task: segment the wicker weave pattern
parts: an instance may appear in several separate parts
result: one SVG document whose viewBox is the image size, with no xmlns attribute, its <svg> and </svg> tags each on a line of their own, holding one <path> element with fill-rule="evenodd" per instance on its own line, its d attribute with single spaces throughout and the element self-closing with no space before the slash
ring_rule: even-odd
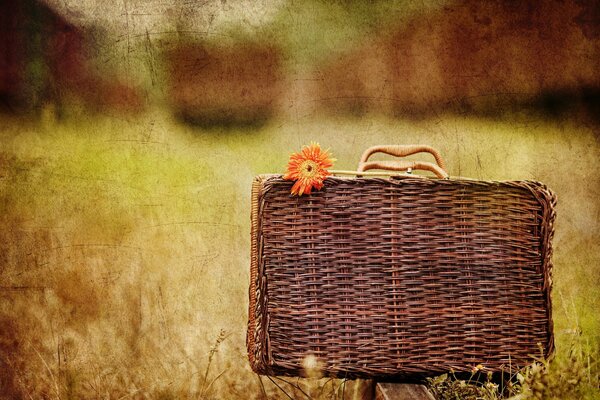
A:
<svg viewBox="0 0 600 400">
<path fill-rule="evenodd" d="M 295 197 L 289 195 L 292 183 L 275 176 L 262 176 L 256 180 L 253 190 L 252 258 L 248 349 L 253 370 L 263 374 L 300 375 L 303 357 L 311 353 L 323 362 L 325 374 L 352 377 L 398 377 L 441 373 L 449 370 L 466 371 L 478 364 L 495 371 L 530 363 L 532 355 L 539 355 L 539 342 L 546 356 L 553 351 L 553 340 L 550 297 L 551 283 L 551 240 L 553 233 L 555 195 L 543 185 L 535 182 L 493 182 L 415 178 L 327 178 L 324 189 L 309 196 Z"/>
</svg>

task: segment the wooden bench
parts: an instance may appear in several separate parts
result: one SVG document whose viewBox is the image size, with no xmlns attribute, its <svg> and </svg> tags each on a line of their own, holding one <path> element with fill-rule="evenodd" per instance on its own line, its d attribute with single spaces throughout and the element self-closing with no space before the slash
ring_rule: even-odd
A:
<svg viewBox="0 0 600 400">
<path fill-rule="evenodd" d="M 423 384 L 409 384 L 387 383 L 380 382 L 375 384 L 375 400 L 435 400 L 435 399 L 428 389 Z"/>
</svg>

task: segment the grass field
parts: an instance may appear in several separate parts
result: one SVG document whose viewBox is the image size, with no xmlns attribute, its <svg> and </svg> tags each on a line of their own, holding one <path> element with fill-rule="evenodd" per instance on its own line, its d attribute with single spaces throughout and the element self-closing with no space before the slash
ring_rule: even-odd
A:
<svg viewBox="0 0 600 400">
<path fill-rule="evenodd" d="M 315 139 L 339 160 L 335 169 L 354 169 L 362 150 L 371 145 L 422 143 L 436 146 L 446 158 L 451 175 L 490 180 L 529 179 L 544 181 L 559 197 L 555 239 L 553 296 L 557 359 L 546 379 L 544 399 L 564 392 L 590 399 L 599 398 L 600 296 L 600 136 L 595 125 L 522 116 L 500 121 L 450 116 L 418 121 L 355 119 L 276 121 L 258 130 L 202 130 L 179 124 L 159 109 L 139 117 L 72 117 L 57 123 L 51 118 L 36 122 L 0 117 L 0 342 L 1 392 L 7 398 L 159 398 L 287 398 L 285 393 L 268 379 L 259 380 L 249 369 L 245 352 L 249 271 L 249 215 L 251 179 L 258 173 L 283 172 L 290 152 Z M 294 398 L 352 398 L 359 386 L 324 380 L 302 386 L 306 395 L 286 382 L 274 380 Z"/>
</svg>

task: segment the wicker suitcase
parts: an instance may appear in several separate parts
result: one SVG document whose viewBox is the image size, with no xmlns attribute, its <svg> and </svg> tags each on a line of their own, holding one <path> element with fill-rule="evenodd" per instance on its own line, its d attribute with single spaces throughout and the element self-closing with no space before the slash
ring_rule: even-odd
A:
<svg viewBox="0 0 600 400">
<path fill-rule="evenodd" d="M 251 274 L 247 345 L 251 366 L 256 373 L 274 375 L 303 375 L 303 363 L 309 355 L 324 375 L 343 377 L 411 378 L 453 371 L 470 371 L 481 364 L 487 372 L 505 371 L 526 365 L 541 354 L 546 357 L 554 351 L 551 311 L 551 248 L 556 197 L 545 185 L 531 181 L 510 181 L 496 182 L 447 177 L 442 159 L 434 149 L 426 146 L 377 146 L 364 153 L 355 176 L 333 176 L 326 179 L 321 190 L 305 196 L 290 196 L 291 183 L 278 175 L 263 175 L 255 178 L 252 191 Z M 433 154 L 437 162 L 368 162 L 369 156 L 378 151 L 401 157 L 423 151 Z M 427 169 L 435 173 L 437 178 L 394 173 L 384 177 L 368 170 L 375 168 L 393 170 Z"/>
</svg>

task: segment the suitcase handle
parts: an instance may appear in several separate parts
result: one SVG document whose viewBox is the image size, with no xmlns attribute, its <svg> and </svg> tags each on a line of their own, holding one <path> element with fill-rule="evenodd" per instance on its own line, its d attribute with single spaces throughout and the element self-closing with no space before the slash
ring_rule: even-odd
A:
<svg viewBox="0 0 600 400">
<path fill-rule="evenodd" d="M 415 169 L 426 170 L 433 172 L 438 178 L 448 178 L 448 174 L 445 169 L 445 164 L 439 152 L 435 149 L 429 146 L 423 145 L 381 145 L 377 146 L 373 146 L 364 151 L 359 162 L 358 171 L 363 172 L 372 169 L 380 169 L 396 171 L 403 171 Z M 368 158 L 373 154 L 379 152 L 399 157 L 403 157 L 417 153 L 426 152 L 433 155 L 438 165 L 429 162 L 421 161 L 409 161 L 403 160 L 394 162 L 386 161 L 380 161 L 368 162 Z"/>
</svg>

